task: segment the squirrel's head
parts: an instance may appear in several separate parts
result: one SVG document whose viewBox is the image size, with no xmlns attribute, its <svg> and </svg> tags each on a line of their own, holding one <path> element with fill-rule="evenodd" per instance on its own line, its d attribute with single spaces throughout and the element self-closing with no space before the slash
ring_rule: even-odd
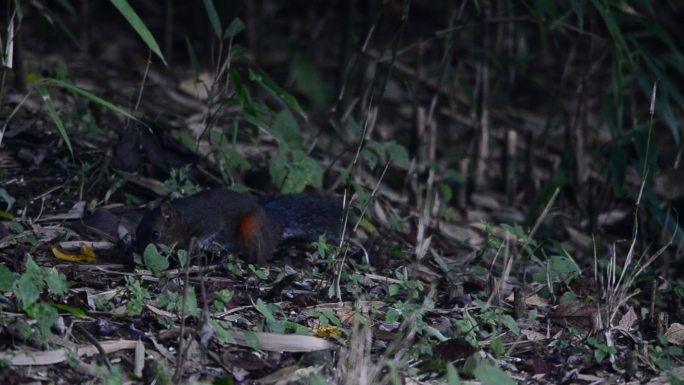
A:
<svg viewBox="0 0 684 385">
<path fill-rule="evenodd" d="M 138 252 L 142 254 L 146 246 L 151 243 L 173 246 L 177 244 L 181 244 L 187 241 L 188 233 L 181 214 L 178 210 L 168 203 L 162 203 L 162 204 L 146 213 L 140 222 L 136 230 L 135 241 L 135 247 Z"/>
</svg>

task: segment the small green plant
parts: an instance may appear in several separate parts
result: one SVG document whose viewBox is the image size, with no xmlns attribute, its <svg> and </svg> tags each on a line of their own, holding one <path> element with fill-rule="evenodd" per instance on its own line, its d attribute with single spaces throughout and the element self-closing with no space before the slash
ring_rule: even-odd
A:
<svg viewBox="0 0 684 385">
<path fill-rule="evenodd" d="M 125 306 L 126 315 L 137 316 L 141 314 L 144 307 L 145 301 L 151 298 L 149 291 L 142 286 L 142 281 L 130 276 L 125 277 L 126 284 L 125 288 L 128 295 L 129 299 Z"/>
<path fill-rule="evenodd" d="M 201 191 L 201 187 L 193 183 L 189 178 L 189 174 L 192 166 L 188 164 L 178 169 L 172 169 L 169 178 L 163 183 L 170 191 L 175 192 L 181 193 L 183 195 L 192 195 L 196 193 Z"/>
<path fill-rule="evenodd" d="M 26 270 L 19 277 L 7 269 L 4 265 L 0 265 L 0 277 L 4 278 L 0 288 L 4 291 L 9 288 L 14 292 L 20 304 L 21 308 L 30 317 L 36 320 L 38 328 L 35 332 L 32 328 L 26 329 L 26 337 L 35 338 L 38 342 L 43 343 L 52 335 L 51 328 L 58 318 L 58 312 L 54 305 L 41 297 L 46 289 L 48 294 L 62 297 L 67 291 L 66 277 L 54 269 L 40 267 L 34 261 L 31 255 L 27 255 L 26 264 Z"/>
<path fill-rule="evenodd" d="M 224 288 L 223 290 L 216 292 L 216 297 L 213 302 L 212 305 L 215 311 L 221 311 L 225 309 L 227 304 L 229 304 L 233 297 L 233 292 Z"/>
<path fill-rule="evenodd" d="M 171 312 L 179 314 L 183 311 L 183 293 L 181 293 L 165 290 L 157 298 L 156 305 Z M 188 287 L 187 294 L 187 299 L 184 311 L 186 315 L 197 317 L 199 313 L 196 294 L 193 287 Z"/>
<path fill-rule="evenodd" d="M 615 346 L 609 346 L 605 343 L 600 341 L 593 337 L 589 337 L 587 340 L 588 345 L 593 348 L 593 356 L 597 363 L 601 363 L 608 356 L 616 354 L 617 350 Z"/>
</svg>

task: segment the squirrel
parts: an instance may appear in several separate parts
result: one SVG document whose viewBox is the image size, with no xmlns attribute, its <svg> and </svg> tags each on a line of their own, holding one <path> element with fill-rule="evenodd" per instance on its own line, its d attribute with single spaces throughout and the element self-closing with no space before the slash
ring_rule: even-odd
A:
<svg viewBox="0 0 684 385">
<path fill-rule="evenodd" d="M 224 188 L 216 188 L 197 193 L 191 196 L 164 203 L 144 214 L 135 232 L 135 244 L 137 252 L 142 252 L 149 243 L 162 244 L 169 246 L 189 247 L 191 237 L 196 237 L 197 246 L 204 250 L 218 249 L 233 252 L 239 251 L 251 262 L 265 263 L 269 261 L 281 240 L 299 239 L 304 240 L 314 240 L 321 235 L 326 235 L 330 239 L 338 238 L 342 214 L 342 204 L 336 200 L 325 196 L 302 194 L 287 194 L 258 197 Z"/>
</svg>

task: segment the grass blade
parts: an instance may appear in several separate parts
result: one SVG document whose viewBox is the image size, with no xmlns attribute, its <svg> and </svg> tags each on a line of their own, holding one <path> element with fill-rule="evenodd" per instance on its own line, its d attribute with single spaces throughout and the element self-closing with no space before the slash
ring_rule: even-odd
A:
<svg viewBox="0 0 684 385">
<path fill-rule="evenodd" d="M 138 119 L 133 115 L 125 109 L 117 106 L 101 98 L 90 92 L 78 87 L 71 84 L 67 82 L 55 79 L 49 78 L 41 81 L 41 84 L 48 85 L 55 85 L 63 87 L 68 90 L 86 98 L 99 105 L 114 112 L 118 113 L 130 119 L 138 121 Z"/>
<path fill-rule="evenodd" d="M 167 64 L 156 41 L 151 33 L 137 14 L 128 3 L 126 0 L 110 0 L 111 2 L 119 11 L 134 29 L 147 45 L 151 51 L 155 53 L 160 58 L 166 67 Z"/>
<path fill-rule="evenodd" d="M 54 103 L 51 98 L 47 90 L 43 85 L 39 85 L 37 89 L 41 97 L 44 102 L 50 116 L 58 130 L 61 136 L 65 142 L 73 159 L 74 156 L 73 151 L 70 140 L 62 121 L 57 112 Z"/>
</svg>

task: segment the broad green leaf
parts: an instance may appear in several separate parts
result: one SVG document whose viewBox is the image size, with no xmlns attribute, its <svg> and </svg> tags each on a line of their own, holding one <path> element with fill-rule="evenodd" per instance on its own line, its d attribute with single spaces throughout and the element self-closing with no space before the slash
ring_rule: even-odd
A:
<svg viewBox="0 0 684 385">
<path fill-rule="evenodd" d="M 32 306 L 38 299 L 43 288 L 43 282 L 35 277 L 34 275 L 24 273 L 16 282 L 16 288 L 15 293 L 21 304 L 23 309 L 26 310 Z"/>
<path fill-rule="evenodd" d="M 45 275 L 44 279 L 47 285 L 49 291 L 54 294 L 61 295 L 66 294 L 67 290 L 67 286 L 66 277 L 53 268 L 53 269 L 47 271 Z"/>
<path fill-rule="evenodd" d="M 147 27 L 126 0 L 110 0 L 111 2 L 125 18 L 146 44 L 152 52 L 153 52 L 161 59 L 165 66 L 168 66 L 155 39 Z"/>
<path fill-rule="evenodd" d="M 391 141 L 385 144 L 385 148 L 389 156 L 390 160 L 398 166 L 404 168 L 408 168 L 410 165 L 410 160 L 407 152 L 404 146 L 399 144 L 394 141 Z"/>
<path fill-rule="evenodd" d="M 143 259 L 144 265 L 155 273 L 155 274 L 167 269 L 169 267 L 169 263 L 167 258 L 159 253 L 155 245 L 153 244 L 148 244 L 144 250 L 143 255 Z"/>
<path fill-rule="evenodd" d="M 219 16 L 218 16 L 213 0 L 204 0 L 204 6 L 213 29 L 217 37 L 221 40 L 222 36 L 221 33 L 222 29 Z"/>
<path fill-rule="evenodd" d="M 448 362 L 446 366 L 447 366 L 447 381 L 448 385 L 460 385 L 461 383 L 457 370 L 451 362 Z"/>
<path fill-rule="evenodd" d="M 48 303 L 41 301 L 38 302 L 29 309 L 27 309 L 27 314 L 32 318 L 36 320 L 42 337 L 47 337 L 51 335 L 51 331 L 50 330 L 57 320 L 58 316 L 57 309 Z"/>
<path fill-rule="evenodd" d="M 505 314 L 500 317 L 500 319 L 501 323 L 514 334 L 516 335 L 516 336 L 520 334 L 520 330 L 514 318 L 509 315 Z"/>
<path fill-rule="evenodd" d="M 289 147 L 296 148 L 300 148 L 302 144 L 302 138 L 300 132 L 300 128 L 294 117 L 289 110 L 285 109 L 277 114 L 274 122 L 269 131 L 274 138 L 279 141 L 280 144 L 285 144 Z"/>
<path fill-rule="evenodd" d="M 322 79 L 318 70 L 312 61 L 300 56 L 295 56 L 292 63 L 292 70 L 295 81 L 295 86 L 300 93 L 306 96 L 313 105 L 317 108 L 325 108 L 329 103 L 329 91 L 325 83 Z"/>
<path fill-rule="evenodd" d="M 267 304 L 265 303 L 259 298 L 257 301 L 256 305 L 256 309 L 263 315 L 267 322 L 272 323 L 273 323 L 277 322 Z"/>
<path fill-rule="evenodd" d="M 311 158 L 303 151 L 299 150 L 291 151 L 286 154 L 280 154 L 271 158 L 269 162 L 269 172 L 273 183 L 280 188 L 281 192 L 285 193 L 300 192 L 307 186 L 312 186 L 315 188 L 320 189 L 322 185 L 323 170 L 317 161 Z"/>
<path fill-rule="evenodd" d="M 246 331 L 244 334 L 245 341 L 248 346 L 254 350 L 258 350 L 260 349 L 260 345 L 259 340 L 254 333 Z"/>
<path fill-rule="evenodd" d="M 511 378 L 502 370 L 497 367 L 487 363 L 481 362 L 474 370 L 474 374 L 476 378 L 480 381 L 482 385 L 516 385 L 516 382 Z"/>
<path fill-rule="evenodd" d="M 6 292 L 11 291 L 13 287 L 17 277 L 17 273 L 10 271 L 4 264 L 0 263 L 0 292 Z"/>
<path fill-rule="evenodd" d="M 502 357 L 505 351 L 505 348 L 502 341 L 498 338 L 494 338 L 491 342 L 490 344 L 490 348 L 494 357 L 498 358 Z"/>
<path fill-rule="evenodd" d="M 54 104 L 46 88 L 42 85 L 38 85 L 37 89 L 41 97 L 44 102 L 50 116 L 54 123 L 57 128 L 60 135 L 65 142 L 70 152 L 72 157 L 74 156 L 72 146 L 70 141 L 69 136 L 57 112 Z"/>
</svg>

